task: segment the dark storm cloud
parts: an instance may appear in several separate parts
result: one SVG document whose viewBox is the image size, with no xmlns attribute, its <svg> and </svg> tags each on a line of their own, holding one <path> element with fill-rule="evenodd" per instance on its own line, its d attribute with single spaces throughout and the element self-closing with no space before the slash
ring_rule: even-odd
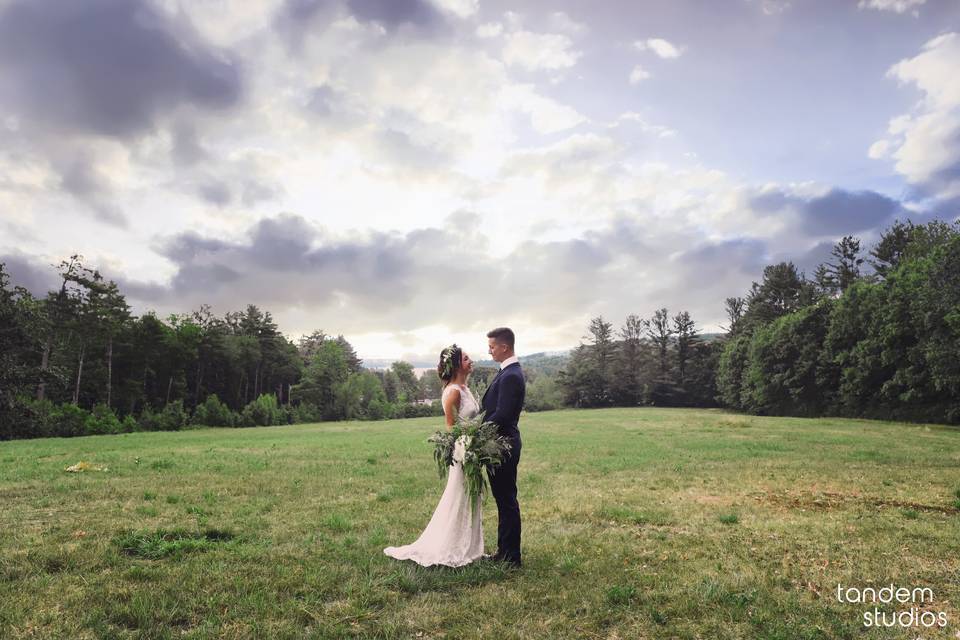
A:
<svg viewBox="0 0 960 640">
<path fill-rule="evenodd" d="M 53 266 L 42 263 L 27 255 L 17 252 L 12 252 L 0 256 L 0 262 L 5 264 L 4 271 L 10 275 L 9 287 L 21 286 L 27 289 L 36 297 L 43 297 L 49 291 L 58 289 L 60 282 L 56 270 Z"/>
<path fill-rule="evenodd" d="M 210 159 L 210 155 L 200 139 L 193 124 L 188 122 L 179 122 L 171 128 L 172 144 L 172 156 L 176 164 L 180 166 L 190 166 Z"/>
<path fill-rule="evenodd" d="M 422 0 L 347 0 L 347 4 L 352 14 L 360 21 L 375 21 L 390 29 L 409 24 L 421 27 L 432 28 L 442 23 L 444 19 L 433 6 Z"/>
<path fill-rule="evenodd" d="M 770 189 L 757 194 L 750 198 L 750 206 L 753 211 L 764 214 L 775 213 L 791 206 L 799 206 L 803 204 L 803 199 L 786 193 L 778 189 Z"/>
<path fill-rule="evenodd" d="M 187 231 L 165 241 L 157 250 L 160 254 L 177 263 L 188 263 L 202 257 L 228 251 L 231 245 L 221 240 L 210 238 L 205 238 L 192 231 Z"/>
<path fill-rule="evenodd" d="M 829 236 L 849 234 L 871 230 L 889 222 L 904 210 L 900 202 L 876 192 L 867 190 L 855 191 L 834 188 L 824 195 L 808 199 L 776 189 L 766 190 L 751 197 L 749 203 L 752 210 L 763 215 L 787 214 L 795 216 L 803 231 L 812 236 Z"/>
<path fill-rule="evenodd" d="M 228 266 L 221 264 L 201 264 L 189 263 L 180 266 L 172 284 L 173 289 L 186 294 L 198 292 L 214 291 L 224 286 L 239 281 L 242 276 L 240 272 Z"/>
<path fill-rule="evenodd" d="M 753 238 L 738 238 L 720 242 L 703 245 L 682 253 L 673 260 L 677 263 L 685 265 L 692 268 L 693 272 L 703 274 L 716 274 L 718 270 L 736 269 L 742 272 L 751 273 L 761 271 L 766 264 L 767 256 L 767 246 L 763 241 Z M 702 277 L 693 279 L 701 281 L 707 279 Z"/>
<path fill-rule="evenodd" d="M 283 215 L 259 221 L 247 231 L 246 240 L 233 242 L 203 237 L 193 232 L 182 233 L 161 243 L 157 250 L 173 262 L 177 273 L 166 287 L 133 282 L 144 302 L 195 305 L 203 302 L 236 306 L 238 300 L 319 308 L 339 300 L 346 300 L 344 312 L 363 325 L 378 322 L 370 310 L 408 322 L 439 321 L 463 314 L 458 303 L 482 306 L 488 302 L 480 298 L 474 302 L 465 292 L 490 290 L 505 282 L 507 286 L 494 306 L 525 301 L 534 314 L 565 301 L 581 302 L 596 294 L 596 283 L 591 281 L 597 270 L 609 264 L 611 257 L 602 238 L 525 245 L 507 259 L 497 261 L 482 253 L 483 242 L 472 240 L 467 244 L 456 227 L 418 229 L 405 234 L 370 232 L 353 237 L 329 237 L 298 215 Z"/>
<path fill-rule="evenodd" d="M 195 182 L 185 181 L 193 185 L 190 192 L 195 193 L 202 201 L 221 208 L 239 204 L 249 207 L 277 198 L 283 191 L 282 187 L 254 177 L 235 176 L 226 178 L 210 177 Z"/>
<path fill-rule="evenodd" d="M 824 196 L 810 200 L 804 208 L 803 222 L 810 232 L 816 234 L 844 234 L 872 229 L 886 222 L 903 209 L 899 202 L 876 192 L 868 191 L 851 192 L 840 189 L 833 189 Z"/>
<path fill-rule="evenodd" d="M 358 22 L 379 24 L 389 34 L 407 34 L 417 36 L 433 36 L 449 33 L 450 27 L 445 16 L 431 4 L 422 0 L 288 0 L 278 11 L 274 20 L 274 27 L 285 37 L 292 51 L 299 51 L 305 37 L 314 29 L 322 29 L 335 20 L 349 15 L 354 17 Z"/>
<path fill-rule="evenodd" d="M 298 51 L 302 45 L 304 37 L 314 28 L 320 28 L 336 18 L 340 3 L 332 0 L 287 0 L 278 10 L 273 20 L 273 27 L 281 33 L 292 50 Z"/>
<path fill-rule="evenodd" d="M 128 219 L 112 200 L 112 186 L 97 165 L 95 157 L 91 154 L 81 152 L 73 154 L 63 150 L 64 156 L 53 159 L 53 168 L 60 174 L 60 187 L 86 205 L 96 218 L 113 226 L 124 228 L 128 227 Z"/>
<path fill-rule="evenodd" d="M 793 262 L 799 271 L 804 273 L 808 279 L 812 279 L 818 265 L 835 260 L 830 254 L 836 243 L 829 241 L 824 241 L 816 244 L 804 253 L 784 258 Z M 869 248 L 861 245 L 862 250 Z"/>
<path fill-rule="evenodd" d="M 225 183 L 218 181 L 211 181 L 200 184 L 197 189 L 198 193 L 203 200 L 211 204 L 222 207 L 230 204 L 233 198 L 230 189 Z"/>
<path fill-rule="evenodd" d="M 62 2 L 55 0 L 23 0 L 10 4 L 0 14 L 0 101 L 16 105 L 24 122 L 68 132 L 87 132 L 124 139 L 154 130 L 159 115 L 184 103 L 211 109 L 230 108 L 239 102 L 242 91 L 241 75 L 236 63 L 200 41 L 196 35 L 179 29 L 144 0 L 85 0 L 81 2 Z"/>
</svg>

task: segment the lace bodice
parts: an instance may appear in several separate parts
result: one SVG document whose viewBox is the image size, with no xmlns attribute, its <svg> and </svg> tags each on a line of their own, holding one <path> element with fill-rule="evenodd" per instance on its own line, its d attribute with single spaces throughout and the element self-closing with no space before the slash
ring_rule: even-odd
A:
<svg viewBox="0 0 960 640">
<path fill-rule="evenodd" d="M 450 384 L 443 390 L 442 401 L 450 393 L 454 393 L 454 390 L 459 391 L 461 400 L 460 399 L 459 416 L 465 418 L 470 418 L 476 416 L 479 412 L 479 405 L 476 399 L 470 390 L 465 386 Z"/>
</svg>

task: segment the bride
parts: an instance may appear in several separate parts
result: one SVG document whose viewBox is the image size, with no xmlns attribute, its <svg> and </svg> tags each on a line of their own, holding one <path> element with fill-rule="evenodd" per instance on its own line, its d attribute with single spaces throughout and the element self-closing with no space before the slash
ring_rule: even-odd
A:
<svg viewBox="0 0 960 640">
<path fill-rule="evenodd" d="M 467 494 L 463 470 L 461 464 L 464 452 L 464 443 L 458 439 L 454 452 L 454 464 L 449 467 L 445 489 L 429 522 L 419 538 L 411 544 L 398 547 L 388 547 L 384 549 L 384 554 L 397 559 L 409 559 L 423 566 L 442 565 L 457 567 L 468 564 L 483 556 L 483 540 L 481 502 L 479 497 L 471 510 Z M 448 431 L 452 428 L 458 415 L 467 418 L 475 416 L 479 411 L 478 403 L 466 385 L 467 378 L 473 369 L 473 363 L 467 354 L 455 344 L 444 349 L 441 353 L 437 371 L 440 378 L 445 384 L 441 398 Z"/>
</svg>

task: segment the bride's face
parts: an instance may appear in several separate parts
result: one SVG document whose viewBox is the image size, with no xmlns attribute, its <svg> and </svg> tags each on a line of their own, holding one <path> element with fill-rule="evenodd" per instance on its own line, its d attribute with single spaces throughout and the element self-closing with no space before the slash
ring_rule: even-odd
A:
<svg viewBox="0 0 960 640">
<path fill-rule="evenodd" d="M 468 355 L 464 352 L 462 352 L 461 357 L 461 370 L 468 374 L 473 371 L 473 362 Z"/>
</svg>

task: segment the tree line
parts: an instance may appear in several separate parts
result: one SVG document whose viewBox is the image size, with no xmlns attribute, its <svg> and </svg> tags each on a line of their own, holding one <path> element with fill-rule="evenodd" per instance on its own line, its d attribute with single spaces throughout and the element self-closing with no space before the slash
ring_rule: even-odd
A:
<svg viewBox="0 0 960 640">
<path fill-rule="evenodd" d="M 757 414 L 812 416 L 827 415 L 960 423 L 960 223 L 897 221 L 865 255 L 857 238 L 845 235 L 809 278 L 789 261 L 767 266 L 745 295 L 724 300 L 728 323 L 725 334 L 701 334 L 689 312 L 657 309 L 648 318 L 630 314 L 618 328 L 602 317 L 592 318 L 582 341 L 568 356 L 533 357 L 525 368 L 528 384 L 526 410 L 535 411 L 569 407 L 639 406 L 720 406 Z M 440 414 L 438 403 L 423 402 L 441 395 L 436 375 L 416 376 L 411 364 L 397 361 L 386 371 L 365 369 L 349 341 L 317 331 L 294 342 L 280 333 L 270 314 L 253 305 L 217 318 L 206 305 L 191 313 L 159 318 L 151 312 L 135 318 L 117 285 L 73 255 L 59 265 L 60 287 L 41 298 L 11 283 L 0 262 L 0 439 L 182 428 L 188 425 L 251 426 L 349 419 L 380 419 Z M 497 371 L 494 367 L 477 367 L 470 383 L 479 397 Z"/>
<path fill-rule="evenodd" d="M 397 361 L 386 371 L 368 371 L 344 336 L 330 336 L 318 330 L 294 343 L 280 332 L 270 313 L 252 305 L 217 318 L 206 304 L 191 313 L 158 318 L 153 312 L 135 318 L 116 282 L 106 280 L 76 254 L 58 265 L 59 287 L 38 298 L 22 287 L 12 286 L 4 265 L 0 262 L 0 439 L 54 435 L 66 436 L 139 430 L 179 429 L 189 424 L 216 426 L 251 426 L 347 419 L 376 419 L 429 415 L 439 410 L 421 401 L 439 393 L 427 375 L 418 381 L 411 364 Z"/>
<path fill-rule="evenodd" d="M 753 282 L 745 296 L 726 298 L 727 332 L 716 339 L 704 340 L 687 311 L 672 315 L 660 308 L 649 319 L 630 315 L 618 330 L 600 316 L 591 320 L 586 337 L 573 352 L 565 368 L 551 381 L 541 379 L 529 387 L 528 398 L 550 397 L 547 408 L 654 405 L 724 407 L 762 415 L 822 416 L 827 415 L 960 424 L 960 222 L 931 221 L 925 224 L 898 221 L 883 231 L 877 244 L 865 253 L 858 238 L 846 235 L 832 248 L 830 256 L 809 278 L 790 261 L 764 267 L 761 282 Z"/>
<path fill-rule="evenodd" d="M 847 235 L 832 249 L 832 260 L 820 265 L 809 280 L 789 262 L 766 267 L 762 283 L 755 283 L 745 298 L 728 298 L 727 311 L 731 326 L 717 368 L 718 395 L 725 406 L 758 414 L 811 416 L 832 415 L 960 424 L 960 223 L 931 222 L 920 225 L 899 221 L 884 231 L 876 245 L 864 256 L 859 239 Z"/>
</svg>

